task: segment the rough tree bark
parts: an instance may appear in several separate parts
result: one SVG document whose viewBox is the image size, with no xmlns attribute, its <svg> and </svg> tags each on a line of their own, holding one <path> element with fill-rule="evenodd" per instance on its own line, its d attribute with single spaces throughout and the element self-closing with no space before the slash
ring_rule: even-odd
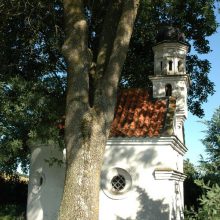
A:
<svg viewBox="0 0 220 220">
<path fill-rule="evenodd" d="M 67 63 L 68 68 L 67 87 L 67 99 L 65 129 L 65 141 L 67 152 L 66 176 L 63 197 L 60 209 L 59 220 L 97 220 L 99 212 L 99 193 L 100 175 L 105 147 L 114 113 L 114 109 L 116 98 L 117 87 L 120 75 L 126 56 L 132 31 L 139 4 L 139 0 L 117 0 L 109 1 L 109 6 L 105 18 L 102 33 L 99 44 L 99 49 L 96 63 L 92 75 L 94 82 L 92 94 L 88 94 L 91 92 L 89 80 L 90 69 L 92 61 L 92 55 L 88 47 L 88 28 L 84 10 L 83 0 L 64 0 L 65 25 L 66 37 L 63 47 L 63 53 Z"/>
</svg>

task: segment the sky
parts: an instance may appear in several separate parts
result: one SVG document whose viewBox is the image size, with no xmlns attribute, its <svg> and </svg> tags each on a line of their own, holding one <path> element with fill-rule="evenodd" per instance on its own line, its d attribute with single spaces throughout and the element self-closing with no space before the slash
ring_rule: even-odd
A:
<svg viewBox="0 0 220 220">
<path fill-rule="evenodd" d="M 206 55 L 197 55 L 201 58 L 208 59 L 210 62 L 212 67 L 209 76 L 210 80 L 215 83 L 215 93 L 213 96 L 209 96 L 207 103 L 203 104 L 203 108 L 206 115 L 201 119 L 188 113 L 188 117 L 185 123 L 185 131 L 186 147 L 188 148 L 188 152 L 186 153 L 185 158 L 189 158 L 192 163 L 197 164 L 199 160 L 201 155 L 206 156 L 205 149 L 206 148 L 202 145 L 201 140 L 205 137 L 205 133 L 206 127 L 201 121 L 210 120 L 214 112 L 220 105 L 220 26 L 216 33 L 207 39 L 210 41 L 210 45 L 212 52 Z M 218 23 L 220 23 L 220 15 L 216 13 Z"/>
</svg>

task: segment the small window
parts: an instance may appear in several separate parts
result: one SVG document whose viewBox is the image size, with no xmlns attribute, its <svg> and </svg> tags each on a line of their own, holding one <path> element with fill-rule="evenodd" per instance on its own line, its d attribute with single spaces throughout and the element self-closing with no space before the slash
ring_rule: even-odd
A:
<svg viewBox="0 0 220 220">
<path fill-rule="evenodd" d="M 132 180 L 131 176 L 125 169 L 117 167 L 113 167 L 115 168 L 108 169 L 108 171 L 102 172 L 101 177 L 101 187 L 106 196 L 113 199 L 121 199 L 125 198 L 130 195 L 130 194 L 132 191 Z"/>
<path fill-rule="evenodd" d="M 114 176 L 111 181 L 112 186 L 114 191 L 119 192 L 124 189 L 126 185 L 126 181 L 124 177 L 125 176 L 119 175 L 115 176 Z"/>
<path fill-rule="evenodd" d="M 173 62 L 171 61 L 169 61 L 169 71 L 172 71 Z"/>
<path fill-rule="evenodd" d="M 42 175 L 39 180 L 39 186 L 42 186 L 43 184 L 44 179 Z"/>
<path fill-rule="evenodd" d="M 169 84 L 168 83 L 165 87 L 165 90 L 166 96 L 172 96 L 172 86 Z"/>
<path fill-rule="evenodd" d="M 180 59 L 180 61 L 178 61 L 178 71 L 181 72 L 183 71 L 183 63 Z"/>
<path fill-rule="evenodd" d="M 178 71 L 180 71 L 181 61 L 178 61 Z"/>
<path fill-rule="evenodd" d="M 160 62 L 161 72 L 163 69 L 163 62 L 162 61 Z"/>
</svg>

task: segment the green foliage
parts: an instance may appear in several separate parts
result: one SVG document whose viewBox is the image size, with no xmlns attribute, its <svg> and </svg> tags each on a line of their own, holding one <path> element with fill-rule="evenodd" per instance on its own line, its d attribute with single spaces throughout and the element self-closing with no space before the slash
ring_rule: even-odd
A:
<svg viewBox="0 0 220 220">
<path fill-rule="evenodd" d="M 209 180 L 213 183 L 218 183 L 219 186 L 220 184 L 220 107 L 218 108 L 217 108 L 212 117 L 211 120 L 205 122 L 206 127 L 207 125 L 207 130 L 205 131 L 206 135 L 202 142 L 204 144 L 206 153 L 208 154 L 207 158 L 202 158 L 200 163 L 201 165 L 201 169 L 205 174 L 205 178 Z"/>
<path fill-rule="evenodd" d="M 184 172 L 187 176 L 187 178 L 195 179 L 199 178 L 199 174 L 197 170 L 197 169 L 194 164 L 191 163 L 189 159 L 185 159 L 187 160 L 184 160 Z"/>
<path fill-rule="evenodd" d="M 187 56 L 187 71 L 190 75 L 191 83 L 189 93 L 188 91 L 189 98 L 187 103 L 189 108 L 192 113 L 198 116 L 202 116 L 204 115 L 204 111 L 201 107 L 202 103 L 207 102 L 208 98 L 209 95 L 213 95 L 214 93 L 214 83 L 209 80 L 208 75 L 210 71 L 211 67 L 210 63 L 207 59 L 203 60 L 199 59 L 197 55 L 190 55 L 192 56 Z"/>
<path fill-rule="evenodd" d="M 202 142 L 205 146 L 205 149 L 208 155 L 208 157 L 204 159 L 203 157 L 200 163 L 199 170 L 200 174 L 198 175 L 191 175 L 192 179 L 199 188 L 203 190 L 201 195 L 197 202 L 198 206 L 199 206 L 198 210 L 193 208 L 186 211 L 186 220 L 219 220 L 220 212 L 220 152 L 220 107 L 217 108 L 212 117 L 211 120 L 205 122 L 206 126 L 207 126 L 207 130 L 205 131 L 206 135 Z M 191 174 L 195 173 L 191 166 L 190 167 L 188 163 L 187 169 Z M 186 194 L 192 193 L 191 192 L 188 186 L 185 190 Z"/>
<path fill-rule="evenodd" d="M 219 207 L 220 201 L 220 188 L 218 184 L 214 184 L 213 186 L 208 185 L 210 184 L 205 184 L 204 181 L 203 181 L 199 180 L 201 181 L 196 181 L 199 186 L 201 186 L 204 191 L 203 195 L 199 198 L 199 201 L 201 206 L 198 210 L 197 212 L 192 209 L 190 211 L 186 211 L 185 219 L 188 220 L 219 220 L 220 212 L 220 205 Z"/>
<path fill-rule="evenodd" d="M 202 190 L 201 186 L 197 185 L 194 181 L 200 178 L 200 175 L 196 167 L 195 167 L 188 159 L 184 161 L 184 172 L 187 176 L 187 177 L 184 182 L 184 199 L 185 207 L 186 209 L 190 209 L 192 206 L 194 210 L 198 210 L 199 206 L 198 200 L 199 198 L 202 194 Z"/>
<path fill-rule="evenodd" d="M 0 132 L 0 171 L 12 174 L 20 163 L 24 172 L 28 170 L 28 162 L 29 150 L 27 144 L 27 139 L 39 137 L 44 138 L 58 137 L 58 131 L 56 127 L 56 121 L 64 115 L 65 107 L 65 90 L 66 84 L 65 65 L 60 50 L 63 40 L 62 21 L 63 17 L 62 8 L 62 3 L 59 1 L 37 1 L 27 2 L 11 0 L 2 2 L 0 9 L 1 18 L 0 25 L 0 44 L 1 48 L 0 55 Z"/>
</svg>

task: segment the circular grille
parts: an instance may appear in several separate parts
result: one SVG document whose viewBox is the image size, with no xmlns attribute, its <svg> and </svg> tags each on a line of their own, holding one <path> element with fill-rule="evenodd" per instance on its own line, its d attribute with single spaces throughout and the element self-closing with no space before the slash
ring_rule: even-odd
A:
<svg viewBox="0 0 220 220">
<path fill-rule="evenodd" d="M 106 196 L 110 197 L 109 198 L 118 200 L 119 199 L 123 199 L 130 195 L 130 194 L 132 191 L 132 178 L 128 171 L 123 168 L 118 167 L 114 167 L 112 168 L 107 170 L 103 172 L 102 170 L 101 181 L 101 187 Z"/>
<path fill-rule="evenodd" d="M 116 175 L 118 176 L 114 176 L 111 181 L 112 186 L 114 190 L 118 192 L 124 189 L 126 184 L 126 182 L 125 178 L 121 175 Z"/>
</svg>

